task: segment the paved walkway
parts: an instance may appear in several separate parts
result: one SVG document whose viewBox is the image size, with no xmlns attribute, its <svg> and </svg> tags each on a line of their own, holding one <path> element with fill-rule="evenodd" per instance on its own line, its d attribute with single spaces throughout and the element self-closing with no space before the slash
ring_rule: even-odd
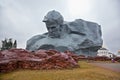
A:
<svg viewBox="0 0 120 80">
<path fill-rule="evenodd" d="M 105 68 L 118 72 L 120 72 L 120 63 L 91 63 L 91 64 Z"/>
</svg>

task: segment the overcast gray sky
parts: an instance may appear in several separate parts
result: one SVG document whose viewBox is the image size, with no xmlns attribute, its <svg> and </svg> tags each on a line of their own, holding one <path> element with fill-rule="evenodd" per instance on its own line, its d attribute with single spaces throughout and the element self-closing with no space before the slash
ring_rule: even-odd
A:
<svg viewBox="0 0 120 80">
<path fill-rule="evenodd" d="M 0 40 L 4 40 L 6 38 L 12 38 L 17 40 L 18 42 L 18 47 L 21 48 L 25 48 L 26 46 L 26 41 L 33 36 L 39 34 L 41 34 L 47 31 L 45 25 L 42 21 L 43 17 L 47 14 L 48 11 L 55 10 L 60 12 L 63 16 L 65 21 L 72 21 L 76 19 L 83 19 L 88 21 L 92 21 L 97 23 L 101 25 L 102 31 L 102 37 L 104 42 L 103 46 L 110 50 L 112 52 L 116 53 L 120 48 L 120 32 L 119 34 L 120 28 L 120 0 L 0 0 Z"/>
</svg>

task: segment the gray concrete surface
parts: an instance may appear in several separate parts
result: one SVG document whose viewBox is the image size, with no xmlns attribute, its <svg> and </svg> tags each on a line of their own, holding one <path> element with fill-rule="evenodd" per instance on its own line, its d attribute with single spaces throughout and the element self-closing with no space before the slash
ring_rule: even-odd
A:
<svg viewBox="0 0 120 80">
<path fill-rule="evenodd" d="M 120 72 L 120 63 L 91 63 L 91 64 L 101 67 L 108 69 L 113 71 Z"/>
</svg>

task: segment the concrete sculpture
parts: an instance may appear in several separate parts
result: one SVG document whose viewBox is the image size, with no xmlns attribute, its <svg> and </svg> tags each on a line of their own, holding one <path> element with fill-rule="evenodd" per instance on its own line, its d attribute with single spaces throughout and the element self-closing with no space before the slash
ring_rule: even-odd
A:
<svg viewBox="0 0 120 80">
<path fill-rule="evenodd" d="M 45 22 L 48 32 L 41 35 L 37 35 L 32 37 L 32 38 L 27 41 L 27 44 L 26 49 L 28 50 L 35 51 L 41 49 L 49 50 L 50 49 L 55 49 L 63 52 L 67 50 L 71 51 L 77 54 L 81 54 L 89 56 L 95 56 L 98 49 L 101 48 L 103 42 L 101 36 L 102 36 L 101 31 L 101 26 L 96 23 L 87 21 L 80 19 L 76 19 L 75 21 L 69 22 L 64 21 L 63 16 L 58 12 L 54 10 L 49 12 L 48 12 L 46 16 L 44 18 L 43 22 Z"/>
</svg>

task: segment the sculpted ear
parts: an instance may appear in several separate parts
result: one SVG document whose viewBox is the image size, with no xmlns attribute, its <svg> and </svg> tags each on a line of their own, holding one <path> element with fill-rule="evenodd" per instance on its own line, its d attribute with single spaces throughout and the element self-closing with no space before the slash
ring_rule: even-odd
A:
<svg viewBox="0 0 120 80">
<path fill-rule="evenodd" d="M 67 24 L 63 24 L 61 29 L 62 29 L 63 32 L 70 33 L 71 31 L 71 30 L 68 26 Z"/>
</svg>

